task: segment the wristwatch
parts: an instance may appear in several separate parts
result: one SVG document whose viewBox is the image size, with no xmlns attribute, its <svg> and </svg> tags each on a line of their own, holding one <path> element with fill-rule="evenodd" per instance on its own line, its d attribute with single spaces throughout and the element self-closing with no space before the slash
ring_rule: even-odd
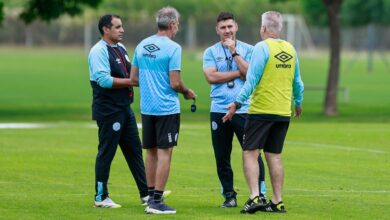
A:
<svg viewBox="0 0 390 220">
<path fill-rule="evenodd" d="M 240 54 L 239 54 L 235 51 L 232 55 L 233 59 L 235 56 L 240 56 Z"/>
<path fill-rule="evenodd" d="M 234 105 L 235 104 L 237 110 L 241 108 L 241 103 L 240 103 L 236 101 L 234 101 Z"/>
</svg>

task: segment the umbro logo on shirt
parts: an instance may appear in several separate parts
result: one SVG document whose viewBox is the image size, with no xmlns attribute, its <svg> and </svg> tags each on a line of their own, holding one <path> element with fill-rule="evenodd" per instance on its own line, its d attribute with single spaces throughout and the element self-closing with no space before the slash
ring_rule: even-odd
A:
<svg viewBox="0 0 390 220">
<path fill-rule="evenodd" d="M 152 58 L 156 58 L 156 55 L 152 54 L 151 53 L 155 52 L 161 49 L 154 44 L 149 44 L 142 47 L 150 53 L 143 53 L 143 56 L 146 57 Z"/>
<path fill-rule="evenodd" d="M 283 51 L 282 52 L 277 54 L 278 55 L 273 56 L 276 58 L 280 61 L 284 63 L 290 60 L 292 57 L 291 55 Z"/>
<path fill-rule="evenodd" d="M 161 49 L 154 44 L 149 44 L 142 47 L 150 53 L 152 53 Z"/>
<path fill-rule="evenodd" d="M 224 61 L 224 58 L 222 57 L 217 57 L 216 60 L 218 62 Z"/>
<path fill-rule="evenodd" d="M 286 62 L 293 58 L 294 57 L 289 54 L 283 51 L 274 56 L 277 59 L 282 62 L 284 63 L 282 64 L 276 64 L 276 68 L 291 68 L 291 64 L 285 64 L 285 62 Z"/>
</svg>

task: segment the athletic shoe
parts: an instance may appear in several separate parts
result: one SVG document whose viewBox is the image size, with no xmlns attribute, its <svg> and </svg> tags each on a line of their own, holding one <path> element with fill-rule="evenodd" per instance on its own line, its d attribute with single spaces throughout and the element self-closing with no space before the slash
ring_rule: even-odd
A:
<svg viewBox="0 0 390 220">
<path fill-rule="evenodd" d="M 149 195 L 146 196 L 141 198 L 140 201 L 141 199 L 141 204 L 142 206 L 146 206 L 148 205 L 148 201 L 150 197 Z M 163 195 L 163 199 L 167 198 L 172 192 L 171 190 L 167 190 L 165 191 L 164 191 Z"/>
<path fill-rule="evenodd" d="M 231 197 L 231 198 L 226 199 L 224 203 L 221 206 L 221 208 L 228 208 L 237 207 L 237 199 L 235 197 Z"/>
<path fill-rule="evenodd" d="M 171 190 L 165 190 L 163 193 L 162 199 L 163 198 L 164 199 L 168 197 L 172 192 Z"/>
<path fill-rule="evenodd" d="M 261 192 L 259 196 L 260 199 L 264 205 L 267 204 L 267 198 L 265 194 L 261 194 Z"/>
<path fill-rule="evenodd" d="M 157 203 L 153 201 L 149 203 L 145 210 L 145 213 L 150 214 L 175 214 L 176 212 L 176 210 L 170 207 L 163 202 L 164 201 L 158 202 Z"/>
<path fill-rule="evenodd" d="M 95 207 L 110 208 L 119 208 L 122 206 L 118 204 L 116 204 L 113 200 L 112 202 L 111 198 L 107 197 L 107 198 L 100 202 L 99 201 L 95 201 L 94 204 Z"/>
<path fill-rule="evenodd" d="M 285 204 L 281 201 L 277 204 L 275 204 L 271 201 L 269 201 L 269 203 L 262 207 L 261 207 L 260 211 L 267 212 L 268 212 L 285 213 L 286 211 L 284 205 Z"/>
<path fill-rule="evenodd" d="M 147 206 L 148 205 L 148 201 L 150 197 L 148 194 L 147 196 L 143 197 L 140 198 L 141 202 L 142 207 L 143 206 Z"/>
<path fill-rule="evenodd" d="M 243 214 L 247 213 L 252 214 L 260 210 L 263 206 L 264 208 L 265 203 L 263 203 L 262 199 L 258 196 L 257 196 L 253 199 L 248 199 L 244 206 L 244 209 L 239 212 Z"/>
</svg>

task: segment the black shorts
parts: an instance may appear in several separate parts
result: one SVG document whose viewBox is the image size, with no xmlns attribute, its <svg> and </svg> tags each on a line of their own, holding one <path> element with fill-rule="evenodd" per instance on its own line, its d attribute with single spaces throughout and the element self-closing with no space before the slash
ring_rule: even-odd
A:
<svg viewBox="0 0 390 220">
<path fill-rule="evenodd" d="M 278 154 L 282 152 L 284 142 L 287 132 L 289 125 L 289 121 L 266 121 L 247 118 L 245 125 L 244 131 L 243 150 L 264 149 L 264 152 L 274 153 Z"/>
<path fill-rule="evenodd" d="M 156 147 L 161 148 L 170 148 L 177 145 L 178 138 L 180 125 L 180 114 L 164 115 L 163 116 L 147 115 L 142 114 L 142 140 L 143 148 L 148 149 Z"/>
</svg>

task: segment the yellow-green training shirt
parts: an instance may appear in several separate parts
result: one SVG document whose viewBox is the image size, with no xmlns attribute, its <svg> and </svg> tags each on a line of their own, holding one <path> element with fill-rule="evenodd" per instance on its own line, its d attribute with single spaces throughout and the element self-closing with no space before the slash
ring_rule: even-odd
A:
<svg viewBox="0 0 390 220">
<path fill-rule="evenodd" d="M 253 51 L 246 77 L 246 81 L 236 100 L 237 102 L 242 103 L 250 97 L 249 114 L 268 114 L 284 116 L 291 116 L 291 102 L 293 97 L 295 106 L 302 106 L 304 86 L 301 79 L 298 59 L 294 47 L 288 42 L 283 40 L 268 38 L 269 39 L 257 43 Z"/>
</svg>

